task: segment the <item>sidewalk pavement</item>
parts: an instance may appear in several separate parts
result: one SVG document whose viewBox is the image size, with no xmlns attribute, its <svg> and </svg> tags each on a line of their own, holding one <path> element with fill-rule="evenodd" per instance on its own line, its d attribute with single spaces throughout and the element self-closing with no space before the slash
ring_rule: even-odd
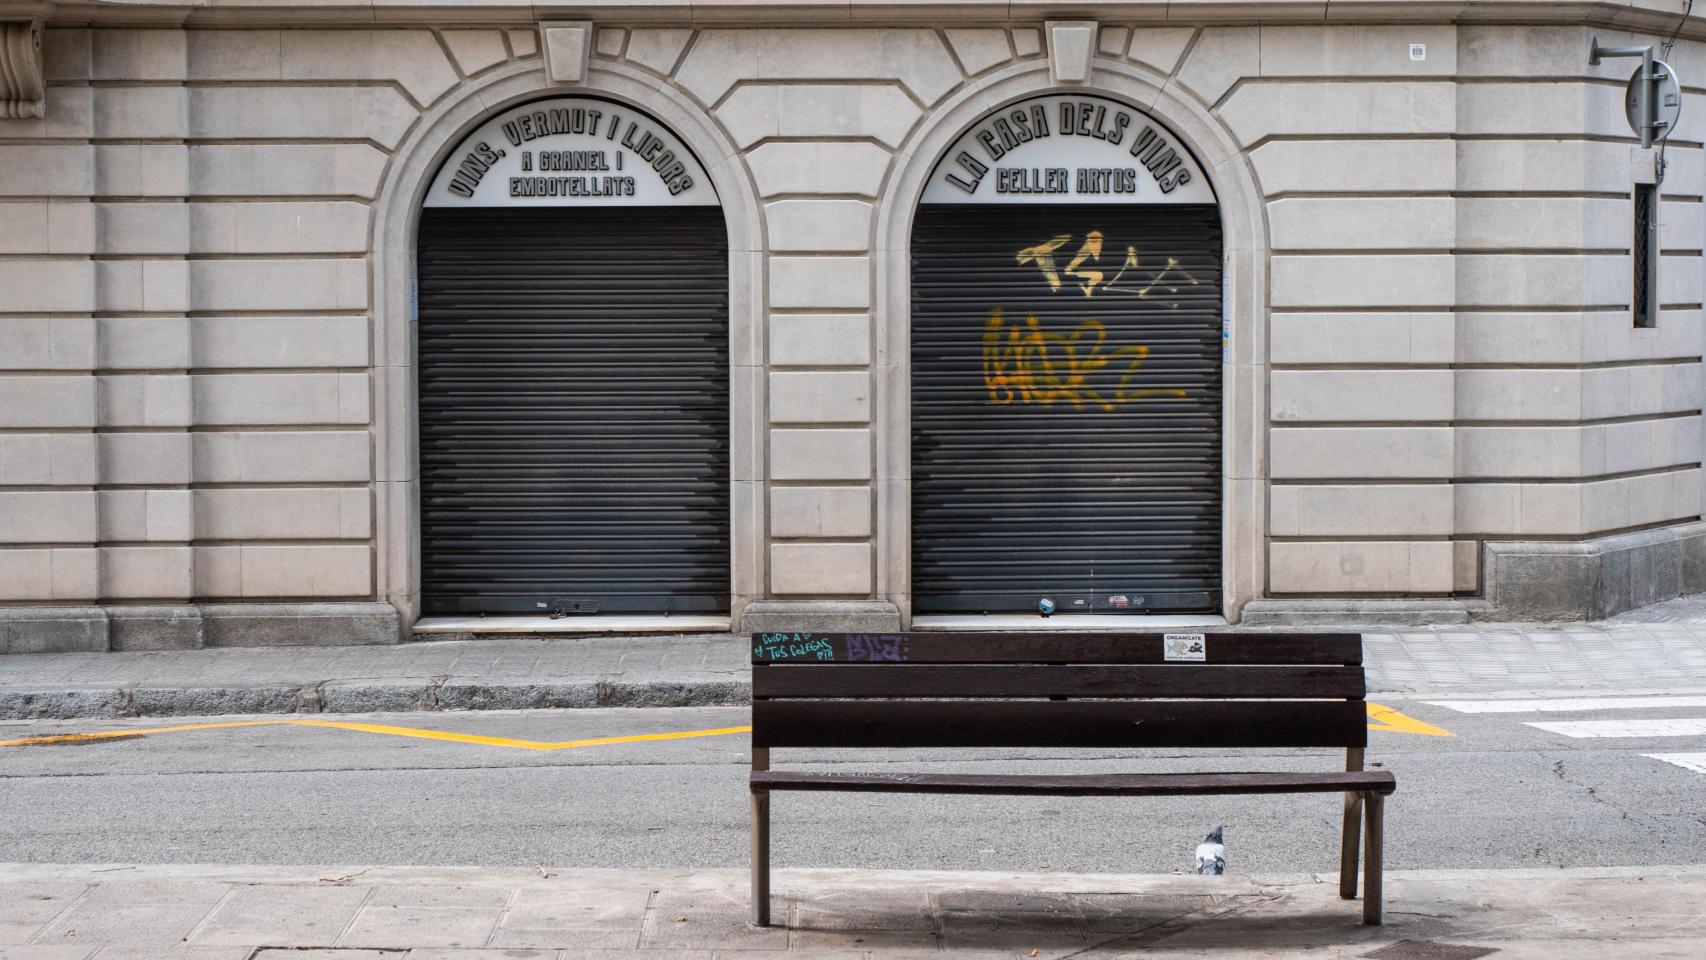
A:
<svg viewBox="0 0 1706 960">
<path fill-rule="evenodd" d="M 738 634 L 505 638 L 407 643 L 395 646 L 233 648 L 181 651 L 0 655 L 0 720 L 9 719 L 607 707 L 735 705 L 748 703 L 750 691 L 746 640 Z M 1692 596 L 1597 623 L 1451 624 L 1428 628 L 1353 625 L 1301 629 L 1363 631 L 1369 691 L 1387 696 L 1413 694 L 1531 695 L 1548 692 L 1706 692 L 1706 598 Z"/>
<path fill-rule="evenodd" d="M 633 957 L 745 960 L 788 954 L 838 960 L 945 956 L 971 958 L 1294 957 L 1449 960 L 1483 955 L 1461 947 L 1495 948 L 1497 960 L 1601 960 L 1606 957 L 1698 959 L 1706 931 L 1706 867 L 1388 872 L 1385 925 L 1365 928 L 1357 903 L 1340 901 L 1333 876 L 1240 877 L 1020 874 L 853 870 L 785 870 L 775 874 L 774 928 L 749 926 L 746 872 L 734 870 L 538 870 L 473 868 L 40 865 L 0 865 L 0 960 L 570 960 Z M 1434 946 L 1433 952 L 1390 952 L 1404 941 Z"/>
</svg>

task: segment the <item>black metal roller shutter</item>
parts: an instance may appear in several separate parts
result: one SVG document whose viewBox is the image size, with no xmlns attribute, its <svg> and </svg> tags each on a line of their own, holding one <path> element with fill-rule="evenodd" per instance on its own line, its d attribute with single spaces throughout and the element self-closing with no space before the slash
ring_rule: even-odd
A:
<svg viewBox="0 0 1706 960">
<path fill-rule="evenodd" d="M 1034 612 L 1045 596 L 1062 612 L 1219 612 L 1221 509 L 1221 230 L 1213 206 L 925 205 L 918 212 L 912 243 L 912 569 L 914 610 L 923 613 Z"/>
<path fill-rule="evenodd" d="M 730 582 L 727 243 L 720 208 L 682 208 L 423 211 L 418 248 L 418 337 L 423 607 L 427 613 L 722 612 L 729 608 Z"/>
</svg>

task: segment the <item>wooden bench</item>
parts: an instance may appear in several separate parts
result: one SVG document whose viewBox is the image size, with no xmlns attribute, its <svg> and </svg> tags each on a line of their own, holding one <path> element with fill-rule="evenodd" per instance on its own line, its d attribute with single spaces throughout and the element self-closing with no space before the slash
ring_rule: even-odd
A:
<svg viewBox="0 0 1706 960">
<path fill-rule="evenodd" d="M 995 633 L 826 634 L 801 632 L 752 635 L 753 683 L 751 789 L 753 918 L 760 927 L 769 924 L 769 800 L 776 790 L 812 791 L 1084 796 L 1156 796 L 1297 793 L 1344 793 L 1340 895 L 1356 898 L 1359 830 L 1367 807 L 1363 922 L 1381 923 L 1382 799 L 1396 789 L 1391 772 L 1362 770 L 1367 731 L 1361 637 L 1356 634 L 1125 634 Z M 1156 748 L 1345 748 L 1344 771 L 1056 775 L 784 772 L 769 769 L 771 749 L 801 748 L 970 748 L 1009 747 Z M 1182 825 L 1181 842 L 1200 826 Z"/>
</svg>

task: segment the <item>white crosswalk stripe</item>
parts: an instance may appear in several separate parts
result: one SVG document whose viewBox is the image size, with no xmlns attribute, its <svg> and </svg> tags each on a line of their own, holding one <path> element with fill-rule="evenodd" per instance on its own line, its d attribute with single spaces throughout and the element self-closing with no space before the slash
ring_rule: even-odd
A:
<svg viewBox="0 0 1706 960">
<path fill-rule="evenodd" d="M 1706 718 L 1671 719 L 1667 718 L 1639 718 L 1598 721 L 1538 721 L 1525 723 L 1525 725 L 1572 738 L 1617 738 L 1706 736 Z"/>
<path fill-rule="evenodd" d="M 1706 707 L 1706 696 L 1638 696 L 1631 697 L 1554 698 L 1521 700 L 1423 701 L 1431 705 L 1447 708 L 1461 713 L 1478 714 L 1488 713 L 1569 712 L 1628 709 L 1650 709 L 1688 707 Z"/>
<path fill-rule="evenodd" d="M 1666 753 L 1664 754 L 1644 754 L 1643 756 L 1675 765 L 1699 773 L 1706 774 L 1706 753 Z"/>
</svg>

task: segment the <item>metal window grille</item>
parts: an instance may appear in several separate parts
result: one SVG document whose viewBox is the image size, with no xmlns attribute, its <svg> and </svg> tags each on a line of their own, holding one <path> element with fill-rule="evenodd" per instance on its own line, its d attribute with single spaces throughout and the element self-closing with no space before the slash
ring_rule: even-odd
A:
<svg viewBox="0 0 1706 960">
<path fill-rule="evenodd" d="M 1632 308 L 1634 327 L 1647 328 L 1656 326 L 1658 309 L 1657 271 L 1658 264 L 1657 217 L 1657 188 L 1655 184 L 1635 184 L 1634 192 L 1632 252 L 1633 288 Z"/>
</svg>

